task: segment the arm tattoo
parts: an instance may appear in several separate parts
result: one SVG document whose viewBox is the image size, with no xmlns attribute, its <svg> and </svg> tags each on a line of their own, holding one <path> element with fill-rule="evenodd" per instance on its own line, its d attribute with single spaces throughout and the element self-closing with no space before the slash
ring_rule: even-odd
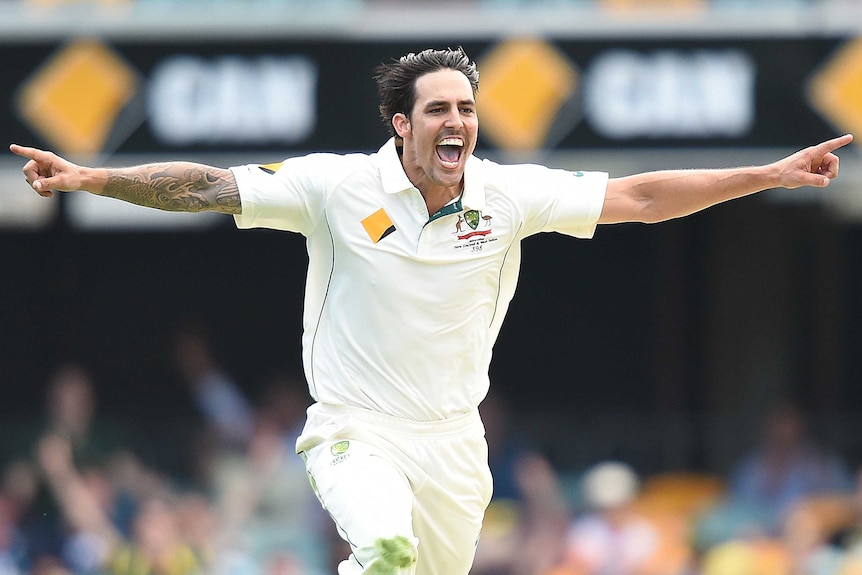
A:
<svg viewBox="0 0 862 575">
<path fill-rule="evenodd" d="M 101 195 L 112 197 L 140 205 L 170 211 L 195 212 L 209 210 L 232 214 L 241 214 L 241 204 L 238 188 L 233 175 L 229 170 L 198 164 L 174 162 L 168 163 L 142 165 L 134 168 L 112 169 L 108 171 L 108 178 Z"/>
</svg>

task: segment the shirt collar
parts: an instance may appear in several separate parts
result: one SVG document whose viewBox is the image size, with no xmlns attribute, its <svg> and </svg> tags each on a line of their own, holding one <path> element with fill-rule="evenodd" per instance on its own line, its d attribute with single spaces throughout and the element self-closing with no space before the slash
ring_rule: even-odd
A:
<svg viewBox="0 0 862 575">
<path fill-rule="evenodd" d="M 380 175 L 384 193 L 393 194 L 415 188 L 405 173 L 395 145 L 395 140 L 393 136 L 378 150 Z M 485 179 L 482 161 L 472 155 L 468 158 L 465 168 L 465 184 L 461 199 L 461 203 L 465 209 L 483 210 L 485 205 Z"/>
</svg>

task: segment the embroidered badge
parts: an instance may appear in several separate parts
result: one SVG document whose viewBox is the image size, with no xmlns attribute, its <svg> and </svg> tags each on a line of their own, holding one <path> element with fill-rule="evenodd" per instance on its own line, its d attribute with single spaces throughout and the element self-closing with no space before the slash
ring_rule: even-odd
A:
<svg viewBox="0 0 862 575">
<path fill-rule="evenodd" d="M 484 215 L 478 210 L 468 210 L 458 217 L 456 224 L 456 233 L 459 240 L 468 240 L 473 237 L 478 236 L 486 236 L 491 233 L 491 224 L 492 216 L 488 215 Z M 464 223 L 468 226 L 469 230 L 464 230 Z"/>
</svg>

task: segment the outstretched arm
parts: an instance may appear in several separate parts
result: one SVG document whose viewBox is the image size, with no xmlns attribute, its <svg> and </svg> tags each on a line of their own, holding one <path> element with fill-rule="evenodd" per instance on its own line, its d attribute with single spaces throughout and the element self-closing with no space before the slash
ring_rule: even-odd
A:
<svg viewBox="0 0 862 575">
<path fill-rule="evenodd" d="M 195 212 L 208 210 L 232 214 L 242 213 L 238 188 L 233 174 L 227 169 L 186 162 L 173 162 L 150 164 L 126 168 L 93 168 L 77 165 L 51 152 L 13 144 L 9 147 L 12 152 L 29 160 L 23 169 L 26 180 L 37 193 L 45 197 L 52 197 L 54 191 L 86 191 L 98 195 L 116 198 L 139 205 L 171 211 Z"/>
<path fill-rule="evenodd" d="M 803 186 L 826 187 L 838 174 L 839 158 L 832 152 L 852 142 L 853 136 L 848 134 L 804 149 L 792 155 L 767 165 L 732 169 L 700 170 L 675 170 L 650 172 L 609 180 L 600 223 L 640 222 L 652 223 L 688 215 L 725 201 L 773 188 L 795 188 Z"/>
<path fill-rule="evenodd" d="M 99 536 L 110 547 L 114 545 L 122 538 L 84 478 L 73 462 L 71 446 L 68 440 L 57 435 L 49 433 L 40 439 L 37 452 L 38 460 L 49 489 L 56 499 L 65 519 L 74 530 L 92 533 Z"/>
</svg>

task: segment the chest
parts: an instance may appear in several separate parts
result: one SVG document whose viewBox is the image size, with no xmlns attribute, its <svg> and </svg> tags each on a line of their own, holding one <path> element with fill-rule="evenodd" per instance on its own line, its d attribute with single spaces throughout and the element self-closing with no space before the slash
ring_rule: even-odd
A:
<svg viewBox="0 0 862 575">
<path fill-rule="evenodd" d="M 491 265 L 503 258 L 514 240 L 518 225 L 514 212 L 506 203 L 488 198 L 482 209 L 471 208 L 458 201 L 445 206 L 430 216 L 425 202 L 417 190 L 409 190 L 395 194 L 368 194 L 362 197 L 344 198 L 344 202 L 335 197 L 326 210 L 336 251 L 354 253 L 367 262 L 386 261 L 391 263 L 403 258 L 412 261 L 437 264 L 462 262 L 471 265 L 484 261 Z"/>
</svg>

